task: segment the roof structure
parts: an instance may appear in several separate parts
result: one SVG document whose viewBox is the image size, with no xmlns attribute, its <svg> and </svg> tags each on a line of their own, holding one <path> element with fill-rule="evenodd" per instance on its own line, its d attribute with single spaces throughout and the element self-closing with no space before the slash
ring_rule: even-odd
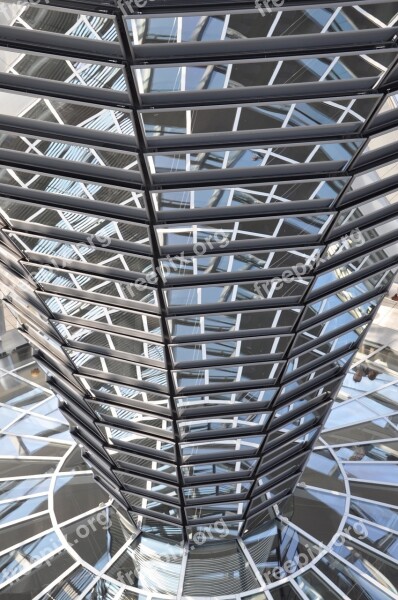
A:
<svg viewBox="0 0 398 600">
<path fill-rule="evenodd" d="M 249 544 L 264 543 L 270 522 L 292 496 L 344 378 L 397 269 L 397 234 L 398 2 L 286 2 L 281 6 L 264 2 L 90 1 L 49 0 L 37 3 L 1 2 L 0 24 L 0 255 L 7 301 L 23 324 L 23 333 L 36 349 L 36 358 L 62 402 L 61 409 L 99 484 L 129 517 L 134 530 L 168 544 L 184 544 L 181 558 L 186 568 L 189 542 L 205 534 L 224 544 L 220 520 L 228 527 L 228 539 L 254 564 Z M 189 587 L 177 589 L 177 595 L 195 595 Z M 219 546 L 224 561 L 235 555 Z M 257 564 L 253 582 L 264 575 Z"/>
</svg>

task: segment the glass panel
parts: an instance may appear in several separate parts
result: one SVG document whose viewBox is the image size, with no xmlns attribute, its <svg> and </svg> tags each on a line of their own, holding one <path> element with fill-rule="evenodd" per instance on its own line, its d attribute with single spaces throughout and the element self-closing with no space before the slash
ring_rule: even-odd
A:
<svg viewBox="0 0 398 600">
<path fill-rule="evenodd" d="M 365 326 L 360 326 L 353 330 L 324 342 L 312 350 L 301 354 L 289 360 L 287 364 L 286 373 L 292 373 L 299 369 L 306 368 L 311 364 L 334 352 L 343 349 L 348 349 L 357 344 L 362 334 L 366 328 Z"/>
<path fill-rule="evenodd" d="M 326 81 L 359 79 L 363 77 L 375 77 L 375 85 L 383 75 L 395 57 L 395 53 L 390 51 L 370 51 L 360 56 L 353 53 L 340 56 L 332 55 L 325 55 L 319 58 L 309 57 L 298 59 L 285 58 L 281 66 L 275 59 L 251 61 L 235 63 L 199 64 L 186 66 L 186 73 L 183 79 L 180 66 L 158 66 L 147 68 L 136 68 L 135 73 L 140 93 L 199 91 L 207 89 L 227 89 L 239 87 L 260 86 Z"/>
<path fill-rule="evenodd" d="M 47 392 L 40 387 L 31 386 L 27 381 L 8 373 L 0 373 L 0 403 L 7 404 L 7 407 L 15 406 L 21 408 L 25 407 L 26 408 L 39 403 L 47 398 L 50 392 Z M 42 383 L 42 377 L 40 377 L 40 383 Z M 13 413 L 16 418 L 17 414 Z M 28 356 L 30 357 L 30 352 Z"/>
<path fill-rule="evenodd" d="M 287 583 L 271 590 L 271 595 L 274 600 L 300 600 L 301 597 L 292 586 L 290 583 Z"/>
<path fill-rule="evenodd" d="M 232 386 L 236 384 L 253 382 L 274 383 L 275 379 L 282 368 L 282 363 L 248 363 L 228 366 L 222 365 L 218 367 L 182 369 L 178 371 L 173 371 L 173 375 L 177 388 L 182 390 L 186 387 L 190 387 L 195 388 L 201 386 L 206 386 L 210 385 L 219 387 Z"/>
<path fill-rule="evenodd" d="M 80 290 L 92 292 L 93 301 L 97 296 L 100 301 L 105 301 L 109 300 L 113 306 L 115 303 L 115 298 L 121 299 L 125 302 L 143 302 L 146 304 L 157 305 L 157 298 L 156 291 L 146 286 L 138 286 L 133 283 L 129 283 L 111 280 L 85 273 L 79 273 L 72 270 L 59 269 L 46 266 L 31 264 L 25 264 L 26 267 L 35 282 L 39 283 L 44 290 L 53 291 L 62 293 L 66 287 L 69 290 L 74 290 L 74 294 L 79 295 Z"/>
<path fill-rule="evenodd" d="M 52 525 L 50 516 L 47 514 L 40 516 L 36 516 L 33 518 L 13 525 L 9 525 L 4 529 L 2 530 L 2 534 L 0 540 L 0 551 L 2 552 L 18 544 L 22 543 L 26 540 L 43 532 L 51 529 Z"/>
<path fill-rule="evenodd" d="M 398 504 L 398 486 L 390 486 L 373 483 L 364 483 L 351 480 L 350 485 L 352 495 L 357 496 L 361 498 L 373 500 L 378 502 L 396 505 Z"/>
<path fill-rule="evenodd" d="M 178 585 L 181 569 L 181 565 L 183 553 L 182 547 L 176 543 L 168 543 L 150 535 L 140 536 L 137 542 L 131 545 L 108 569 L 106 574 L 116 580 L 118 573 L 126 573 L 127 577 L 122 582 L 139 590 L 152 590 L 155 595 L 174 597 L 177 593 Z M 146 600 L 150 595 L 125 591 L 126 597 L 122 595 L 122 600 Z M 156 529 L 155 520 L 151 518 L 144 518 L 144 529 L 152 530 Z M 164 530 L 173 530 L 171 525 L 167 525 Z M 156 580 L 153 573 L 157 573 Z M 154 600 L 157 596 L 153 595 Z"/>
<path fill-rule="evenodd" d="M 6 428 L 9 425 L 14 421 L 20 417 L 23 413 L 18 412 L 6 406 L 2 405 L 1 407 L 0 405 L 0 419 L 2 426 L 2 428 Z"/>
<path fill-rule="evenodd" d="M 297 274 L 310 272 L 316 258 L 319 253 L 319 249 L 301 249 L 297 250 L 275 251 L 241 254 L 205 255 L 207 256 L 189 257 L 178 256 L 167 260 L 161 260 L 162 279 L 167 283 L 176 280 L 183 282 L 184 278 L 194 276 L 198 281 L 202 278 L 208 280 L 223 278 L 232 273 L 235 279 L 245 279 L 253 274 L 257 275 L 262 273 L 266 276 L 279 272 L 286 268 Z M 234 232 L 232 237 L 237 239 L 243 235 L 241 231 Z M 198 243 L 200 252 L 202 251 L 202 243 Z M 197 251 L 198 247 L 194 244 L 193 249 Z M 285 276 L 286 272 L 281 275 Z"/>
<path fill-rule="evenodd" d="M 50 477 L 42 478 L 34 476 L 28 479 L 23 479 L 5 480 L 0 482 L 1 501 L 39 494 L 46 494 L 49 489 L 51 481 Z"/>
<path fill-rule="evenodd" d="M 334 98 L 329 101 L 286 103 L 260 104 L 252 106 L 199 108 L 190 110 L 156 111 L 141 111 L 141 117 L 144 124 L 145 132 L 148 137 L 157 136 L 198 134 L 237 131 L 256 131 L 260 129 L 275 129 L 287 127 L 298 127 L 330 125 L 337 125 L 341 123 L 358 123 L 358 128 L 375 103 L 374 99 L 350 99 Z"/>
<path fill-rule="evenodd" d="M 261 475 L 257 480 L 256 484 L 256 488 L 270 487 L 271 483 L 282 477 L 285 479 L 300 469 L 303 464 L 304 459 L 307 459 L 307 454 L 303 457 L 294 457 L 291 459 L 285 461 L 282 465 L 272 469 Z"/>
<path fill-rule="evenodd" d="M 279 282 L 270 280 L 244 284 L 235 284 L 212 286 L 205 286 L 167 290 L 164 292 L 167 303 L 170 307 L 205 305 L 235 303 L 251 301 L 254 302 L 263 302 L 268 299 L 288 297 L 295 299 L 298 303 L 310 283 L 310 279 L 293 279 L 286 282 L 282 281 Z"/>
<path fill-rule="evenodd" d="M 83 368 L 88 369 L 102 373 L 108 373 L 125 377 L 149 384 L 153 384 L 167 392 L 167 381 L 166 372 L 162 370 L 154 368 L 150 368 L 143 365 L 135 364 L 128 361 L 115 358 L 110 358 L 88 353 L 65 349 L 69 357 L 78 369 Z"/>
<path fill-rule="evenodd" d="M 110 424 L 115 423 L 114 419 L 118 419 L 125 422 L 119 424 L 134 429 L 137 425 L 137 429 L 142 426 L 150 432 L 152 429 L 152 433 L 166 436 L 167 434 L 171 435 L 173 428 L 172 422 L 170 420 L 148 415 L 135 411 L 130 410 L 124 407 L 119 407 L 111 404 L 98 402 L 87 400 L 88 405 L 92 408 L 99 420 Z"/>
<path fill-rule="evenodd" d="M 160 366 L 165 366 L 164 351 L 162 345 L 151 342 L 145 342 L 131 337 L 112 334 L 99 330 L 80 327 L 63 323 L 57 323 L 56 327 L 62 337 L 68 341 L 69 345 L 73 346 L 75 342 L 96 346 L 100 352 L 105 349 L 110 351 L 114 350 L 125 354 L 127 358 L 132 358 L 140 362 L 140 359 L 146 359 L 152 361 Z"/>
<path fill-rule="evenodd" d="M 312 303 L 306 308 L 303 317 L 304 321 L 312 318 L 331 310 L 336 310 L 355 298 L 360 298 L 361 296 L 382 286 L 388 286 L 394 275 L 394 270 L 388 270 L 372 276 L 323 298 Z"/>
<path fill-rule="evenodd" d="M 127 110 L 97 107 L 75 102 L 69 102 L 63 99 L 51 98 L 43 98 L 32 96 L 23 96 L 5 90 L 1 90 L 1 106 L 7 105 L 8 113 L 43 122 L 63 124 L 98 131 L 104 131 L 119 134 L 134 135 L 132 120 Z M 56 20 L 60 22 L 61 18 Z M 78 135 L 78 129 L 75 134 Z"/>
<path fill-rule="evenodd" d="M 374 548 L 394 559 L 396 558 L 397 554 L 398 540 L 398 536 L 390 531 L 385 530 L 359 521 L 354 518 L 349 517 L 347 520 L 348 528 L 347 532 L 350 536 L 367 544 L 370 548 Z"/>
<path fill-rule="evenodd" d="M 291 336 L 275 337 L 252 337 L 244 339 L 237 339 L 198 343 L 196 344 L 189 344 L 171 345 L 171 351 L 175 364 L 189 362 L 204 362 L 208 363 L 216 361 L 223 362 L 221 361 L 230 359 L 235 360 L 240 358 L 271 355 L 272 358 L 278 358 L 282 356 L 287 349 Z"/>
<path fill-rule="evenodd" d="M 338 372 L 345 368 L 355 354 L 352 352 L 330 362 L 328 365 L 314 369 L 309 373 L 301 375 L 301 376 L 289 383 L 284 385 L 281 390 L 280 397 L 280 401 L 284 402 L 284 396 L 300 389 L 302 385 L 312 381 L 321 376 L 327 374 L 329 377 L 340 374 Z"/>
<path fill-rule="evenodd" d="M 363 572 L 385 588 L 389 589 L 391 593 L 396 593 L 396 588 L 394 584 L 396 581 L 396 570 L 390 562 L 382 557 L 366 549 L 362 546 L 351 540 L 344 540 L 344 545 L 340 542 L 333 547 L 333 550 L 347 561 L 353 564 Z"/>
<path fill-rule="evenodd" d="M 202 540 L 210 538 L 210 539 L 219 541 L 237 538 L 243 529 L 244 521 L 234 521 L 222 519 L 212 523 L 200 524 L 190 525 L 187 527 L 188 537 L 190 541 L 189 543 L 192 544 L 192 542 L 197 545 L 201 544 Z M 255 597 L 252 600 L 266 600 Z M 250 599 L 245 596 L 246 600 Z"/>
<path fill-rule="evenodd" d="M 302 590 L 306 597 L 311 598 L 319 595 L 322 600 L 341 600 L 341 596 L 328 585 L 327 582 L 310 569 L 305 572 L 296 578 L 296 581 L 300 588 Z"/>
<path fill-rule="evenodd" d="M 179 497 L 179 489 L 174 486 L 156 481 L 150 478 L 142 477 L 118 471 L 116 474 L 118 478 L 126 488 L 127 490 L 145 494 L 147 493 L 151 496 L 159 495 L 164 496 L 164 500 L 173 500 L 178 501 Z"/>
<path fill-rule="evenodd" d="M 235 405 L 241 406 L 246 404 L 251 407 L 258 408 L 263 405 L 268 406 L 274 397 L 276 389 L 264 389 L 262 390 L 257 390 L 239 391 L 231 393 L 226 392 L 217 394 L 215 393 L 204 396 L 196 396 L 176 397 L 176 401 L 178 412 L 182 415 L 189 411 L 196 409 L 202 413 L 204 410 L 208 411 L 213 408 L 219 410 L 223 408 L 226 410 L 235 408 Z"/>
<path fill-rule="evenodd" d="M 63 523 L 71 519 L 75 519 L 83 514 L 96 508 L 100 509 L 100 504 L 108 502 L 109 496 L 98 485 L 93 478 L 92 473 L 88 471 L 77 476 L 72 472 L 67 475 L 58 476 L 55 483 L 53 509 L 58 523 Z"/>
<path fill-rule="evenodd" d="M 56 533 L 50 533 L 7 554 L 0 557 L 0 584 L 17 575 L 22 571 L 42 558 L 48 555 L 62 545 Z"/>
<path fill-rule="evenodd" d="M 223 518 L 242 518 L 242 514 L 244 513 L 248 505 L 248 502 L 229 502 L 205 504 L 204 506 L 187 507 L 185 510 L 187 517 L 190 523 L 194 523 L 197 521 L 213 520 Z"/>
<path fill-rule="evenodd" d="M 145 404 L 148 404 L 148 409 L 152 407 L 155 411 L 164 412 L 169 412 L 169 401 L 167 397 L 162 397 L 157 394 L 137 389 L 133 387 L 109 382 L 86 377 L 81 377 L 83 385 L 95 396 L 101 396 L 101 393 L 111 394 L 114 398 L 111 398 L 113 402 L 128 406 L 133 402 L 138 404 L 143 403 L 142 409 L 145 410 Z M 133 401 L 130 404 L 129 400 Z"/>
<path fill-rule="evenodd" d="M 161 339 L 161 329 L 160 318 L 154 315 L 140 313 L 111 306 L 102 305 L 98 303 L 83 301 L 77 299 L 58 296 L 42 295 L 47 307 L 49 308 L 54 316 L 71 316 L 86 322 L 88 324 L 93 322 L 105 325 L 111 330 L 112 326 L 122 329 L 126 333 L 134 335 L 135 331 L 142 338 L 148 333 Z M 84 279 L 81 275 L 79 279 Z"/>
<path fill-rule="evenodd" d="M 135 45 L 148 44 L 169 44 L 194 42 L 201 43 L 240 39 L 261 38 L 265 37 L 267 30 L 258 19 L 258 13 L 238 11 L 229 15 L 213 13 L 193 15 L 183 14 L 177 18 L 166 16 L 139 16 L 127 19 L 127 25 L 132 41 Z M 383 2 L 379 4 L 372 3 L 368 4 L 359 12 L 357 6 L 343 6 L 337 13 L 329 6 L 320 7 L 316 10 L 303 10 L 295 7 L 287 12 L 283 11 L 267 35 L 276 37 L 286 35 L 287 30 L 291 35 L 314 35 L 334 32 L 349 31 L 384 27 L 395 16 L 397 9 L 396 2 L 387 3 Z"/>
<path fill-rule="evenodd" d="M 202 460 L 207 460 L 225 455 L 235 454 L 237 456 L 240 454 L 256 454 L 264 439 L 264 436 L 248 436 L 243 438 L 237 437 L 233 439 L 217 440 L 188 443 L 181 444 L 181 452 L 185 461 L 191 457 L 195 457 L 195 459 L 202 458 Z"/>
<path fill-rule="evenodd" d="M 330 433 L 326 432 L 322 436 L 327 443 L 332 444 L 342 444 L 360 442 L 367 442 L 370 440 L 375 440 L 392 438 L 396 438 L 396 429 L 391 426 L 385 419 L 376 419 L 372 421 L 362 422 L 358 425 L 340 428 Z M 361 413 L 356 412 L 357 417 L 356 420 L 361 420 Z"/>
<path fill-rule="evenodd" d="M 386 113 L 395 109 L 398 107 L 397 100 L 397 96 L 393 93 L 391 94 L 387 94 L 387 96 L 385 100 L 382 104 L 377 114 L 379 115 L 385 113 Z"/>
<path fill-rule="evenodd" d="M 2 503 L 0 506 L 0 524 L 3 526 L 8 523 L 21 520 L 25 518 L 47 510 L 48 505 L 46 497 L 38 497 L 20 501 L 14 501 Z"/>
<path fill-rule="evenodd" d="M 356 598 L 358 600 L 387 600 L 392 597 L 386 594 L 380 589 L 374 586 L 371 582 L 364 578 L 358 573 L 335 557 L 330 555 L 327 555 L 317 562 L 317 566 L 325 576 L 329 578 L 342 592 Z"/>
<path fill-rule="evenodd" d="M 343 264 L 321 275 L 318 275 L 314 284 L 313 290 L 318 290 L 337 281 L 343 281 L 345 277 L 347 277 L 362 270 L 376 265 L 386 259 L 396 256 L 398 244 L 393 244 L 381 249 L 371 252 L 356 259 L 353 259 L 348 263 Z"/>
<path fill-rule="evenodd" d="M 396 203 L 398 200 L 398 195 L 396 191 L 391 193 L 372 199 L 341 211 L 337 218 L 335 226 L 338 227 L 350 223 L 355 224 L 355 222 L 365 216 L 376 212 Z"/>
<path fill-rule="evenodd" d="M 139 172 L 138 157 L 137 153 L 133 152 L 115 152 L 110 150 L 99 148 L 94 149 L 88 146 L 69 143 L 62 141 L 53 141 L 42 138 L 30 136 L 18 136 L 12 133 L 2 133 L 0 136 L 0 147 L 7 150 L 29 154 L 35 149 L 35 155 L 57 159 L 67 160 L 70 163 L 76 162 L 99 166 L 111 167 L 128 171 Z"/>
<path fill-rule="evenodd" d="M 291 527 L 283 524 L 273 519 L 256 530 L 253 530 L 244 536 L 244 542 L 250 553 L 255 559 L 256 564 L 265 580 L 265 583 L 269 585 L 277 582 L 300 569 L 304 563 L 307 564 L 316 556 L 321 552 L 321 548 L 311 542 Z"/>
<path fill-rule="evenodd" d="M 311 204 L 311 201 L 321 202 L 326 208 L 335 200 L 345 184 L 345 179 L 331 179 L 327 181 L 312 180 L 287 183 L 277 183 L 273 185 L 253 185 L 249 188 L 243 187 L 216 189 L 209 188 L 165 191 L 159 192 L 151 192 L 152 200 L 157 211 L 178 210 L 208 209 L 226 207 L 251 206 L 284 202 L 307 201 Z"/>
<path fill-rule="evenodd" d="M 105 426 L 99 423 L 98 426 L 105 438 L 112 444 L 116 445 L 120 442 L 122 446 L 125 444 L 133 450 L 142 451 L 144 454 L 146 449 L 152 454 L 165 453 L 170 455 L 172 461 L 174 457 L 174 443 L 141 433 L 113 426 Z"/>
<path fill-rule="evenodd" d="M 294 495 L 287 499 L 287 503 L 293 503 L 297 508 L 295 509 L 291 519 L 293 523 L 304 530 L 307 534 L 312 536 L 316 539 L 325 544 L 329 544 L 332 538 L 342 523 L 344 516 L 346 506 L 346 502 L 344 494 L 339 495 L 334 493 L 334 490 L 323 491 L 316 489 L 304 488 L 296 488 Z"/>
<path fill-rule="evenodd" d="M 220 462 L 210 462 L 199 464 L 182 466 L 181 469 L 184 479 L 191 477 L 200 477 L 204 476 L 210 479 L 213 476 L 219 477 L 221 475 L 228 475 L 237 476 L 242 475 L 245 477 L 250 476 L 258 461 L 257 459 L 247 459 L 245 458 L 237 462 L 232 460 Z"/>
<path fill-rule="evenodd" d="M 65 582 L 61 582 L 55 585 L 51 590 L 51 596 L 53 600 L 63 600 L 66 584 L 71 591 L 71 599 L 75 600 L 87 587 L 95 581 L 95 574 L 82 567 L 78 567 L 68 574 L 67 579 L 67 585 Z M 112 600 L 107 595 L 103 600 Z M 105 589 L 106 585 L 101 588 Z M 104 583 L 103 579 L 100 583 Z"/>
<path fill-rule="evenodd" d="M 188 559 L 183 591 L 184 596 L 193 597 L 201 595 L 212 596 L 237 594 L 258 588 L 259 585 L 245 557 L 237 547 L 235 541 L 225 542 L 220 541 L 216 544 L 205 544 L 201 546 L 196 546 L 190 551 Z"/>
<path fill-rule="evenodd" d="M 383 442 L 371 444 L 372 443 L 348 446 L 341 448 L 336 448 L 337 455 L 341 460 L 348 461 L 358 461 L 362 462 L 371 461 L 378 461 L 382 462 L 387 461 L 398 461 L 398 441 L 385 441 Z"/>
<path fill-rule="evenodd" d="M 41 79 L 45 81 L 53 81 L 62 82 L 79 86 L 120 90 L 126 90 L 126 84 L 122 69 L 118 66 L 91 62 L 86 62 L 78 59 L 70 58 L 68 60 L 51 56 L 47 56 L 33 53 L 25 50 L 21 53 L 2 50 L 2 54 L 3 58 L 1 68 L 1 72 L 10 72 L 16 75 L 28 76 Z"/>
<path fill-rule="evenodd" d="M 262 493 L 254 498 L 251 502 L 250 506 L 252 511 L 261 510 L 262 506 L 267 506 L 273 501 L 292 492 L 301 474 L 297 473 L 285 480 L 277 484 L 273 484 L 270 489 Z"/>
<path fill-rule="evenodd" d="M 307 450 L 309 446 L 317 435 L 319 432 L 317 427 L 308 432 L 300 435 L 286 443 L 279 445 L 273 450 L 269 451 L 262 457 L 260 467 L 261 472 L 267 471 L 270 467 L 282 460 L 286 460 L 286 458 L 301 451 Z"/>
<path fill-rule="evenodd" d="M 48 262 L 57 268 L 67 268 L 69 261 L 76 261 L 87 266 L 92 265 L 106 265 L 106 270 L 110 268 L 130 272 L 142 273 L 141 272 L 153 273 L 153 264 L 151 259 L 136 255 L 119 253 L 82 243 L 75 244 L 42 237 L 30 236 L 26 234 L 10 234 L 10 236 L 21 250 L 29 255 L 36 254 L 42 257 L 49 257 Z"/>
<path fill-rule="evenodd" d="M 362 247 L 366 244 L 375 240 L 375 239 L 384 235 L 390 234 L 396 230 L 398 222 L 396 219 L 390 219 L 379 225 L 377 225 L 360 230 L 358 228 L 354 229 L 340 240 L 329 245 L 326 250 L 326 260 L 340 254 L 343 260 L 344 256 L 343 253 L 354 248 Z M 383 249 L 389 256 L 391 251 L 389 245 Z"/>
<path fill-rule="evenodd" d="M 325 429 L 334 429 L 349 425 L 353 423 L 369 420 L 369 421 L 377 416 L 376 412 L 362 403 L 360 400 L 352 400 L 336 406 L 332 410 L 328 419 L 325 425 Z"/>
<path fill-rule="evenodd" d="M 0 169 L 0 179 L 2 183 L 16 187 L 28 188 L 34 191 L 41 191 L 55 195 L 51 199 L 56 200 L 56 195 L 83 199 L 87 201 L 96 200 L 113 204 L 121 205 L 144 210 L 145 206 L 143 193 L 138 190 L 110 186 L 102 184 L 82 181 L 75 178 L 73 179 L 52 176 L 48 174 L 43 175 L 27 169 L 22 170 L 14 169 Z"/>
<path fill-rule="evenodd" d="M 378 297 L 344 312 L 333 318 L 309 328 L 304 332 L 298 335 L 293 347 L 294 348 L 298 348 L 306 343 L 310 343 L 326 335 L 330 334 L 334 331 L 343 327 L 347 327 L 351 323 L 356 320 L 372 314 L 380 299 L 380 296 Z"/>
<path fill-rule="evenodd" d="M 61 440 L 70 443 L 70 438 L 67 426 L 56 421 L 38 417 L 31 415 L 27 415 L 7 429 L 7 433 L 13 433 L 20 436 L 25 434 L 37 436 L 48 439 L 52 438 L 55 440 Z"/>
<path fill-rule="evenodd" d="M 328 450 L 318 450 L 312 452 L 304 470 L 302 480 L 308 485 L 312 485 L 316 487 L 341 493 L 345 493 L 345 486 L 343 474 L 336 461 Z M 338 503 L 339 496 L 335 501 L 331 498 L 328 499 L 329 506 Z"/>
<path fill-rule="evenodd" d="M 199 505 L 201 499 L 208 499 L 213 496 L 215 497 L 235 495 L 245 497 L 251 489 L 252 483 L 251 481 L 238 481 L 236 482 L 228 482 L 211 484 L 211 483 L 205 485 L 193 487 L 184 487 L 183 489 L 184 497 L 190 502 L 196 501 Z"/>
<path fill-rule="evenodd" d="M 329 402 L 317 408 L 308 412 L 302 416 L 297 418 L 293 421 L 281 426 L 276 430 L 271 432 L 268 436 L 267 441 L 267 446 L 275 443 L 280 438 L 286 436 L 288 437 L 297 430 L 303 429 L 311 425 L 316 425 L 329 407 Z"/>
<path fill-rule="evenodd" d="M 13 26 L 21 26 L 38 31 L 44 31 L 64 35 L 95 39 L 99 38 L 104 40 L 113 41 L 117 40 L 116 28 L 113 19 L 104 15 L 76 12 L 65 10 L 60 15 L 59 10 L 54 10 L 48 6 L 27 4 L 21 6 L 22 10 L 19 14 L 18 18 L 13 21 Z"/>
<path fill-rule="evenodd" d="M 179 521 L 181 521 L 181 512 L 178 507 L 146 496 L 133 494 L 125 491 L 123 494 L 127 500 L 132 510 L 139 511 L 146 511 L 154 513 L 158 513 L 164 518 L 170 517 Z"/>
<path fill-rule="evenodd" d="M 237 435 L 242 429 L 251 432 L 261 431 L 269 419 L 270 413 L 266 414 L 262 413 L 255 413 L 253 414 L 241 414 L 229 417 L 207 417 L 204 419 L 197 419 L 190 421 L 178 421 L 178 428 L 182 439 L 187 438 L 192 438 L 196 437 L 204 439 L 208 437 L 214 437 L 218 435 L 222 435 L 226 433 L 231 434 L 236 430 Z"/>
<path fill-rule="evenodd" d="M 83 213 L 43 207 L 29 203 L 6 199 L 2 199 L 0 211 L 9 222 L 17 226 L 19 221 L 53 227 L 67 232 L 74 231 L 85 233 L 88 245 L 97 245 L 105 247 L 111 245 L 114 240 L 123 240 L 144 246 L 143 250 L 149 249 L 149 233 L 146 226 L 91 216 Z M 58 235 L 62 237 L 61 230 Z"/>
<path fill-rule="evenodd" d="M 331 213 L 309 214 L 297 217 L 271 217 L 232 221 L 218 221 L 216 226 L 212 223 L 203 222 L 191 225 L 158 226 L 157 235 L 160 245 L 166 248 L 170 247 L 187 245 L 187 250 L 191 253 L 193 244 L 195 255 L 201 255 L 210 252 L 215 248 L 226 248 L 228 244 L 237 241 L 246 241 L 251 240 L 259 242 L 263 239 L 278 238 L 297 236 L 304 239 L 305 236 L 319 236 L 324 230 L 331 219 Z"/>
<path fill-rule="evenodd" d="M 327 143 L 314 145 L 280 146 L 254 148 L 249 150 L 240 150 L 232 148 L 227 150 L 215 150 L 207 153 L 192 151 L 188 154 L 182 152 L 171 154 L 160 154 L 148 155 L 148 163 L 153 174 L 187 171 L 205 171 L 217 169 L 231 169 L 265 167 L 272 165 L 309 163 L 329 161 L 331 170 L 343 169 L 359 148 L 360 143 L 356 141 L 346 143 Z M 337 165 L 332 165 L 334 160 Z M 342 160 L 344 165 L 339 165 Z"/>
<path fill-rule="evenodd" d="M 393 531 L 398 532 L 398 509 L 389 506 L 355 498 L 351 498 L 350 510 L 351 514 L 369 521 Z"/>
<path fill-rule="evenodd" d="M 377 182 L 387 179 L 395 174 L 398 166 L 398 161 L 395 161 L 388 164 L 384 164 L 381 166 L 361 174 L 355 176 L 351 185 L 351 191 L 362 189 L 366 186 L 370 185 Z"/>
<path fill-rule="evenodd" d="M 273 425 L 283 418 L 285 421 L 291 414 L 292 416 L 309 408 L 313 405 L 319 404 L 329 396 L 333 394 L 333 390 L 325 394 L 324 388 L 320 388 L 320 389 L 290 403 L 277 409 L 275 412 L 273 419 Z M 334 385 L 334 389 L 337 389 L 339 381 Z"/>
<path fill-rule="evenodd" d="M 398 480 L 398 465 L 392 464 L 369 463 L 359 464 L 346 464 L 344 466 L 346 472 L 349 477 L 362 480 L 374 481 L 375 482 L 396 484 Z"/>
<path fill-rule="evenodd" d="M 132 469 L 130 470 L 140 472 L 140 469 L 145 469 L 149 471 L 153 474 L 153 471 L 157 472 L 163 477 L 175 480 L 177 479 L 176 467 L 156 458 L 147 458 L 143 456 L 135 454 L 126 450 L 120 450 L 109 447 L 104 448 L 111 458 L 120 469 Z"/>
<path fill-rule="evenodd" d="M 6 592 L 9 598 L 28 597 L 33 597 L 39 594 L 56 579 L 60 577 L 74 564 L 74 560 L 65 549 L 54 556 L 43 562 L 30 571 L 28 577 L 22 577 L 16 580 L 6 588 Z"/>
<path fill-rule="evenodd" d="M 282 328 L 291 329 L 298 318 L 300 309 L 296 308 L 290 309 L 278 309 L 260 310 L 241 312 L 219 313 L 200 315 L 193 315 L 177 317 L 168 320 L 168 324 L 171 335 L 176 337 L 193 336 L 197 337 L 204 336 L 208 338 L 230 332 L 230 333 L 241 332 L 244 334 L 247 332 L 258 332 L 262 329 L 275 329 Z"/>
</svg>

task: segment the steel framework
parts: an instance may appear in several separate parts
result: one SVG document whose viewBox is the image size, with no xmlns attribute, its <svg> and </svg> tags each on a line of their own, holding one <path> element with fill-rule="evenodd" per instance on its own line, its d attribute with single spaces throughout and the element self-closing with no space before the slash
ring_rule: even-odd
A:
<svg viewBox="0 0 398 600">
<path fill-rule="evenodd" d="M 140 531 L 176 540 L 188 540 L 204 530 L 217 537 L 217 523 L 222 517 L 234 538 L 256 530 L 269 518 L 269 508 L 292 494 L 353 356 L 394 276 L 397 262 L 397 119 L 398 115 L 397 2 L 290 2 L 261 16 L 251 2 L 154 1 L 146 3 L 52 0 L 34 5 L 3 2 L 12 16 L 0 29 L 3 64 L 0 74 L 0 206 L 1 212 L 0 251 L 8 302 L 21 319 L 23 333 L 37 349 L 36 357 L 61 400 L 61 407 L 99 483 L 125 508 Z"/>
</svg>

